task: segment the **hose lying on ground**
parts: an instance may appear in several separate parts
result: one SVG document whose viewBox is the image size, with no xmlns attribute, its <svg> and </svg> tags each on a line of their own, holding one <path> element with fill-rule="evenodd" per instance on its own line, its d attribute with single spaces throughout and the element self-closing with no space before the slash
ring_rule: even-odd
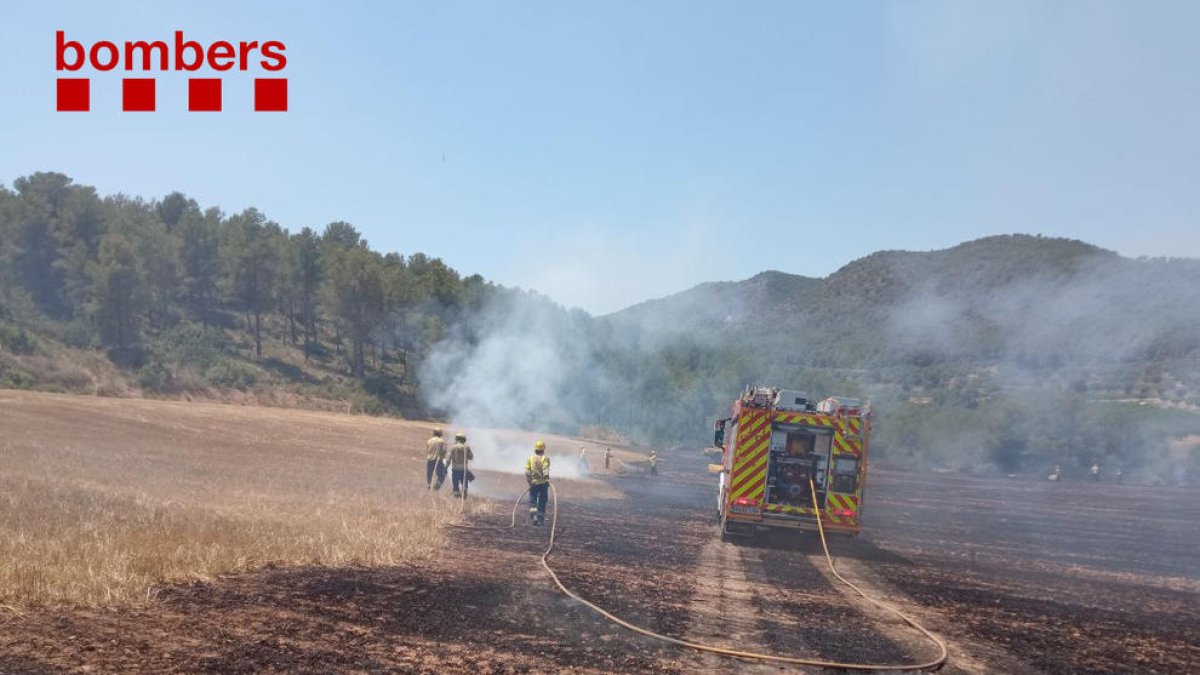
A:
<svg viewBox="0 0 1200 675">
<path fill-rule="evenodd" d="M 917 664 L 874 664 L 838 662 L 813 658 L 783 656 L 737 650 L 694 642 L 657 633 L 626 621 L 578 595 L 564 585 L 548 561 L 554 548 L 558 513 L 556 487 L 551 483 L 550 488 L 553 505 L 548 545 L 541 557 L 541 563 L 559 590 L 569 597 L 584 605 L 606 619 L 629 630 L 653 639 L 698 651 L 754 660 L 837 669 L 876 671 L 917 670 L 935 670 L 941 668 L 947 659 L 948 653 L 945 643 L 915 620 L 896 609 L 886 605 L 869 596 L 857 586 L 843 577 L 837 572 L 828 548 L 817 502 L 815 488 L 810 479 L 810 485 L 822 547 L 831 572 L 838 580 L 853 590 L 860 596 L 877 607 L 892 613 L 938 646 L 939 656 L 935 659 Z M 503 530 L 515 527 L 517 510 L 528 489 L 514 503 L 511 524 L 501 527 L 484 527 L 465 525 L 455 525 L 467 529 Z"/>
</svg>

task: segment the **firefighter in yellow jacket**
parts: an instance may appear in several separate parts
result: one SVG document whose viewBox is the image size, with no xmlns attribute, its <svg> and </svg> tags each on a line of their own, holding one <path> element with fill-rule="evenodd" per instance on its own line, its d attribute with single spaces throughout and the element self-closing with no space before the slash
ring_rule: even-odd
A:
<svg viewBox="0 0 1200 675">
<path fill-rule="evenodd" d="M 431 436 L 427 441 L 427 489 L 439 490 L 445 479 L 445 470 L 444 461 L 446 453 L 446 448 L 442 428 L 434 428 Z M 438 479 L 436 485 L 433 484 L 433 477 L 436 473 Z"/>
<path fill-rule="evenodd" d="M 548 495 L 550 475 L 550 459 L 545 453 L 545 441 L 537 440 L 534 446 L 534 454 L 528 458 L 525 468 L 525 473 L 529 487 L 530 523 L 534 525 L 543 525 Z"/>
<path fill-rule="evenodd" d="M 469 462 L 474 459 L 473 452 L 467 443 L 465 433 L 456 433 L 454 444 L 449 451 L 448 461 L 451 469 L 453 496 L 466 498 L 470 476 L 469 471 Z"/>
</svg>

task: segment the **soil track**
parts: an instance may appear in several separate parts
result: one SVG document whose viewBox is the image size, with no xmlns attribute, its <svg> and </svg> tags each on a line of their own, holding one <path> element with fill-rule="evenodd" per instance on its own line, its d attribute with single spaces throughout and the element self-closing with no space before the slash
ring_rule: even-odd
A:
<svg viewBox="0 0 1200 675">
<path fill-rule="evenodd" d="M 165 588 L 154 605 L 120 609 L 50 609 L 0 614 L 0 671 L 208 672 L 778 672 L 778 667 L 692 653 L 630 634 L 556 592 L 537 562 L 548 532 L 521 524 L 510 530 L 453 530 L 448 547 L 436 559 L 399 567 L 271 569 L 205 583 Z M 1200 536 L 1200 499 L 1195 491 L 1081 483 L 1049 484 L 876 470 L 869 481 L 865 535 L 834 550 L 844 570 L 918 617 L 952 644 L 947 672 L 1197 672 L 1200 668 L 1200 574 L 1195 555 Z M 560 485 L 559 543 L 551 560 L 566 584 L 596 603 L 654 631 L 738 648 L 861 661 L 920 660 L 935 652 L 908 629 L 848 599 L 830 582 L 815 542 L 778 536 L 743 545 L 719 542 L 711 512 L 712 490 L 699 453 L 666 453 L 661 476 L 606 478 L 626 499 L 595 499 L 568 481 Z M 512 501 L 498 501 L 472 523 L 507 524 Z M 518 477 L 493 476 L 489 492 L 517 495 L 523 487 Z"/>
</svg>

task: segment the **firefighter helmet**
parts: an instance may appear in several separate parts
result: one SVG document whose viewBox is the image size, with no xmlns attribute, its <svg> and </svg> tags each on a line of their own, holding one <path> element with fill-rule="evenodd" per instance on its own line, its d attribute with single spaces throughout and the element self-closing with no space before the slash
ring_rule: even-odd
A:
<svg viewBox="0 0 1200 675">
<path fill-rule="evenodd" d="M 455 439 L 459 441 L 465 441 L 466 437 L 465 433 L 461 432 L 455 434 Z"/>
<path fill-rule="evenodd" d="M 443 432 L 442 428 L 438 427 L 439 428 L 434 428 L 432 432 L 434 436 L 439 437 L 443 436 Z"/>
<path fill-rule="evenodd" d="M 544 452 L 546 447 L 545 441 L 539 440 L 535 442 L 534 447 L 535 452 Z"/>
</svg>

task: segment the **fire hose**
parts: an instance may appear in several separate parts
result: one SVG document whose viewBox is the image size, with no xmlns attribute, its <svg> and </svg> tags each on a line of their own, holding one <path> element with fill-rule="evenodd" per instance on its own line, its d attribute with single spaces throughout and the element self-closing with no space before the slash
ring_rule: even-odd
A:
<svg viewBox="0 0 1200 675">
<path fill-rule="evenodd" d="M 810 478 L 810 486 L 822 548 L 830 570 L 835 578 L 872 604 L 895 615 L 935 644 L 939 652 L 938 658 L 920 663 L 873 664 L 840 662 L 804 657 L 796 657 L 745 651 L 710 645 L 664 635 L 636 625 L 623 619 L 587 600 L 571 590 L 563 583 L 548 561 L 555 544 L 558 509 L 556 487 L 551 483 L 552 513 L 548 544 L 540 559 L 541 564 L 561 592 L 609 621 L 641 635 L 663 642 L 698 651 L 746 659 L 835 669 L 877 671 L 916 670 L 937 670 L 943 666 L 948 657 L 948 651 L 944 642 L 911 617 L 871 597 L 853 583 L 844 578 L 836 569 L 828 547 L 817 501 L 815 487 Z M 528 489 L 514 503 L 511 524 L 500 527 L 485 527 L 466 525 L 454 525 L 466 529 L 502 530 L 515 528 L 516 513 Z"/>
</svg>

